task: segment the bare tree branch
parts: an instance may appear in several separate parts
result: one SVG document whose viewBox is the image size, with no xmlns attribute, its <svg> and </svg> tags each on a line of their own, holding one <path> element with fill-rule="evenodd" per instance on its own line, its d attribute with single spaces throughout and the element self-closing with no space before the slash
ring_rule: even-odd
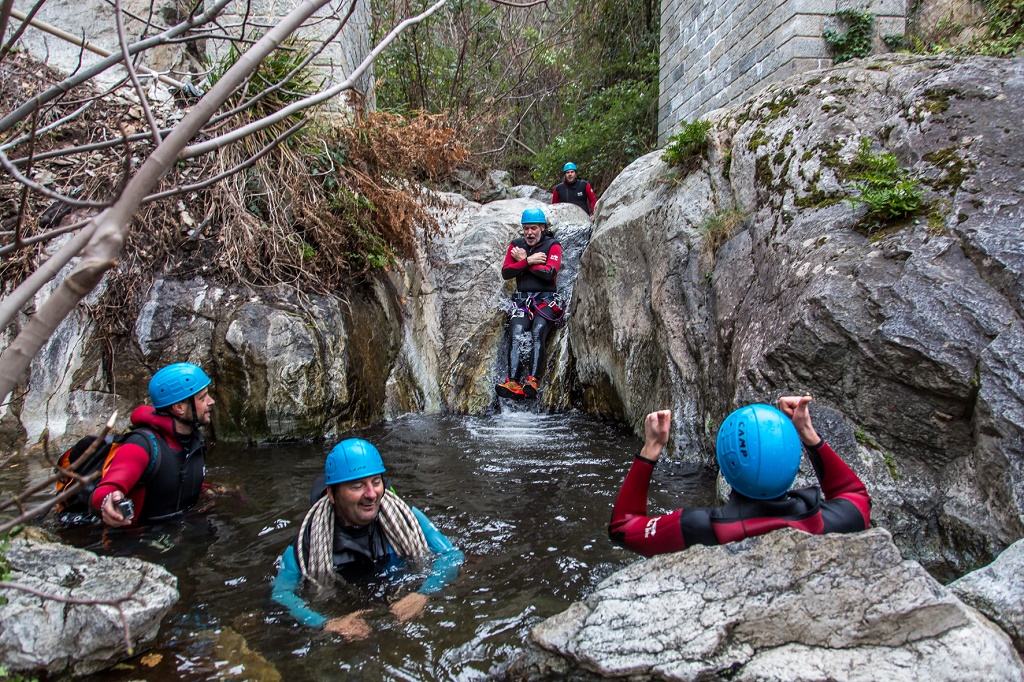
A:
<svg viewBox="0 0 1024 682">
<path fill-rule="evenodd" d="M 54 229 L 38 235 L 20 240 L 20 242 L 13 243 L 0 248 L 0 257 L 20 248 L 34 244 L 47 241 L 56 237 L 79 229 L 88 224 L 89 220 L 84 220 L 67 226 Z"/>
<path fill-rule="evenodd" d="M 241 163 L 201 182 L 190 185 L 186 185 L 170 190 L 145 197 L 142 203 L 147 203 L 203 189 L 252 166 L 281 143 L 293 135 L 306 125 L 308 121 L 304 119 L 295 124 L 278 136 L 257 153 Z"/>
<path fill-rule="evenodd" d="M 94 105 L 97 100 L 91 99 L 80 107 L 69 114 L 39 129 L 36 133 L 37 136 L 44 134 L 76 118 Z M 0 150 L 6 151 L 30 139 L 31 135 L 27 134 L 0 146 Z M 16 166 L 27 161 L 27 157 L 22 159 L 11 160 Z M 41 160 L 37 155 L 36 160 Z"/>
<path fill-rule="evenodd" d="M 0 120 L 0 133 L 4 133 L 12 127 L 26 118 L 36 108 L 64 94 L 120 62 L 124 56 L 118 52 L 81 71 L 26 102 Z M 210 5 L 203 14 L 197 17 L 192 15 L 167 31 L 147 39 L 133 43 L 129 49 L 133 55 L 163 43 L 164 39 L 178 37 L 194 27 L 204 25 L 218 15 L 232 0 L 217 0 L 214 4 Z"/>
<path fill-rule="evenodd" d="M 82 250 L 89 241 L 96 228 L 96 224 L 91 218 L 86 227 L 61 248 L 0 302 L 0 329 L 5 329 L 15 317 L 20 309 L 51 279 L 73 258 Z"/>
<path fill-rule="evenodd" d="M 182 160 L 205 154 L 225 146 L 282 121 L 294 114 L 327 101 L 342 92 L 351 88 L 379 55 L 386 48 L 407 28 L 421 23 L 445 4 L 448 0 L 438 0 L 435 4 L 419 15 L 404 20 L 385 37 L 344 81 L 318 94 L 293 103 L 268 116 L 208 141 L 187 147 L 179 153 L 178 159 Z"/>
<path fill-rule="evenodd" d="M 82 299 L 91 291 L 114 264 L 123 244 L 131 217 L 144 199 L 173 165 L 179 152 L 223 103 L 237 85 L 310 16 L 330 0 L 304 0 L 247 51 L 191 110 L 146 160 L 111 207 L 94 218 L 95 231 L 82 254 L 82 260 L 38 310 L 0 356 L 0 400 L 6 398 L 45 342 Z"/>
<path fill-rule="evenodd" d="M 148 99 L 136 73 L 136 68 L 129 54 L 127 39 L 125 32 L 120 0 L 115 0 L 115 16 L 117 31 L 121 52 L 124 56 L 123 63 L 135 90 L 154 139 L 156 145 L 160 145 L 161 139 L 156 122 L 149 105 Z M 123 133 L 123 137 L 128 136 Z"/>
</svg>

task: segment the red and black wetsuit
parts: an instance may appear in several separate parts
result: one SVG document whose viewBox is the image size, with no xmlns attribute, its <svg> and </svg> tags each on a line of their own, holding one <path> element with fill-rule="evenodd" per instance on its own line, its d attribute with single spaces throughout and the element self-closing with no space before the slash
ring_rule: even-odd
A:
<svg viewBox="0 0 1024 682">
<path fill-rule="evenodd" d="M 591 215 L 596 204 L 596 196 L 588 181 L 577 178 L 576 182 L 570 183 L 564 182 L 557 184 L 553 190 L 551 204 L 563 203 L 571 203 L 584 209 L 588 215 Z"/>
<path fill-rule="evenodd" d="M 532 338 L 532 357 L 528 375 L 539 377 L 540 364 L 551 321 L 544 316 L 544 310 L 552 301 L 557 291 L 557 276 L 561 266 L 562 254 L 561 246 L 550 233 L 545 231 L 533 247 L 528 246 L 524 238 L 516 239 L 509 244 L 502 268 L 502 277 L 507 280 L 515 277 L 517 293 L 514 300 L 520 307 L 513 311 L 510 323 L 510 347 L 509 378 L 517 379 L 523 334 L 528 331 Z M 542 252 L 548 255 L 545 264 L 527 264 L 529 255 Z M 527 257 L 517 262 L 512 257 L 512 250 L 515 246 L 526 250 Z M 533 297 L 533 303 L 542 313 L 534 315 L 527 301 L 528 297 Z"/>
<path fill-rule="evenodd" d="M 807 451 L 821 486 L 794 490 L 772 500 L 756 500 L 732 491 L 728 503 L 723 507 L 677 510 L 664 516 L 646 517 L 648 488 L 654 464 L 638 456 L 633 463 L 616 501 L 609 530 L 610 539 L 620 546 L 647 556 L 677 551 L 696 544 L 715 545 L 736 541 L 786 527 L 796 528 L 812 534 L 861 531 L 869 526 L 871 501 L 864 484 L 824 441 Z"/>
<path fill-rule="evenodd" d="M 157 414 L 151 406 L 139 406 L 130 417 L 133 428 L 142 428 L 155 434 L 160 453 L 156 468 L 145 483 L 141 479 L 150 462 L 150 452 L 133 438 L 119 447 L 91 499 L 92 506 L 98 510 L 109 493 L 119 491 L 132 500 L 136 514 L 131 525 L 135 526 L 141 522 L 162 520 L 189 510 L 199 499 L 205 476 L 205 442 L 201 434 L 196 432 L 183 444 L 175 431 L 173 418 L 167 415 Z"/>
</svg>

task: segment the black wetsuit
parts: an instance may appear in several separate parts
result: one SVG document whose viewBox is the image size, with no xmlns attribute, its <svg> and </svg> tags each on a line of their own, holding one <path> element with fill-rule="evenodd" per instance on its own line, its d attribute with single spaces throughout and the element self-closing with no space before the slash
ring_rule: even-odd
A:
<svg viewBox="0 0 1024 682">
<path fill-rule="evenodd" d="M 514 300 L 518 307 L 512 313 L 510 324 L 510 346 L 509 377 L 518 381 L 521 340 L 528 330 L 532 338 L 532 352 L 528 376 L 539 377 L 545 344 L 554 316 L 551 306 L 557 291 L 557 275 L 561 265 L 561 246 L 550 233 L 544 232 L 535 246 L 529 247 L 524 238 L 516 239 L 508 246 L 502 272 L 503 279 L 516 279 L 517 288 Z M 510 254 L 515 247 L 523 248 L 529 256 L 535 253 L 547 253 L 547 262 L 543 264 L 528 265 L 526 258 L 516 262 Z"/>
</svg>

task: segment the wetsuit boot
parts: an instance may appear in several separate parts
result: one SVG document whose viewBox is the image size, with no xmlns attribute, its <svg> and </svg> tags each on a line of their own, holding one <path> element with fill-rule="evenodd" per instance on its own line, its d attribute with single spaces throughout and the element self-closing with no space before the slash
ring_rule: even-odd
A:
<svg viewBox="0 0 1024 682">
<path fill-rule="evenodd" d="M 505 382 L 501 383 L 496 386 L 496 392 L 499 397 L 515 400 L 522 400 L 526 398 L 526 394 L 520 384 L 510 378 L 506 378 Z"/>
</svg>

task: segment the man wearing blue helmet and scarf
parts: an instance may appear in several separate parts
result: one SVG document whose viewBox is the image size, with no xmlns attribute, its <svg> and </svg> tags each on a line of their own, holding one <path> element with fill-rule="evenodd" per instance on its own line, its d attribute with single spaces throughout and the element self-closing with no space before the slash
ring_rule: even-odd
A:
<svg viewBox="0 0 1024 682">
<path fill-rule="evenodd" d="M 862 481 L 814 430 L 808 408 L 811 396 L 780 398 L 781 411 L 767 405 L 749 405 L 730 414 L 719 429 L 716 449 L 720 470 L 732 489 L 726 506 L 678 510 L 663 516 L 647 516 L 647 496 L 651 473 L 670 435 L 670 410 L 649 413 L 645 421 L 645 445 L 633 462 L 614 507 L 608 534 L 614 543 L 646 556 L 678 551 L 696 544 L 711 545 L 722 544 L 788 527 L 814 534 L 861 531 L 869 527 L 871 500 Z M 806 450 L 821 486 L 790 490 L 800 465 L 801 445 Z"/>
<path fill-rule="evenodd" d="M 390 606 L 391 613 L 401 622 L 417 617 L 426 605 L 428 595 L 435 593 L 456 578 L 464 557 L 421 511 L 406 504 L 384 482 L 385 467 L 378 451 L 370 442 L 360 439 L 347 439 L 338 444 L 327 456 L 323 480 L 314 485 L 312 507 L 302 521 L 297 538 L 286 550 L 280 561 L 280 570 L 274 582 L 272 597 L 303 624 L 329 630 L 350 639 L 362 639 L 371 633 L 364 618 L 365 610 L 329 620 L 309 607 L 297 592 L 304 580 L 319 588 L 326 588 L 336 582 L 361 583 L 405 569 L 408 562 L 429 562 L 430 573 L 417 591 L 408 594 Z"/>
<path fill-rule="evenodd" d="M 148 393 L 153 406 L 139 406 L 131 414 L 132 432 L 114 454 L 91 498 L 92 507 L 100 511 L 104 524 L 115 527 L 166 520 L 183 514 L 199 500 L 205 478 L 205 441 L 199 427 L 210 424 L 214 400 L 209 393 L 210 379 L 201 368 L 191 363 L 176 363 L 160 369 L 150 380 Z M 117 505 L 124 499 L 131 499 L 131 516 L 127 517 Z"/>
<path fill-rule="evenodd" d="M 509 326 L 510 339 L 508 377 L 496 386 L 497 396 L 517 400 L 537 398 L 545 343 L 552 326 L 559 321 L 563 313 L 557 290 L 557 276 L 561 266 L 562 252 L 560 244 L 548 230 L 547 218 L 541 208 L 529 208 L 522 213 L 521 223 L 524 236 L 511 242 L 507 248 L 501 275 L 505 280 L 516 279 L 516 290 L 512 298 Z M 528 342 L 531 349 L 528 368 L 520 368 L 521 353 Z M 527 375 L 521 385 L 520 380 L 523 373 Z"/>
</svg>

